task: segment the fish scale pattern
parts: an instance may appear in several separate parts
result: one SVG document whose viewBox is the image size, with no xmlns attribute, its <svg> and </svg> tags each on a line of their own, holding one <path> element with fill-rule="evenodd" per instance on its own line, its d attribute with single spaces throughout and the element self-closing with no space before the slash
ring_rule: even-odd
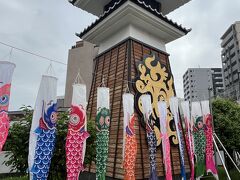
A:
<svg viewBox="0 0 240 180">
<path fill-rule="evenodd" d="M 96 134 L 96 164 L 98 168 L 96 170 L 96 176 L 97 180 L 104 179 L 105 179 L 106 170 L 106 166 L 108 155 L 108 149 L 109 135 L 109 131 L 101 131 Z"/>
<path fill-rule="evenodd" d="M 149 152 L 150 165 L 151 171 L 150 178 L 151 180 L 155 180 L 159 178 L 157 178 L 156 165 L 156 155 L 157 141 L 155 133 L 153 130 L 147 132 L 147 137 Z"/>
<path fill-rule="evenodd" d="M 190 137 L 188 131 L 185 132 L 186 146 L 187 150 L 190 161 L 191 174 L 190 179 L 190 180 L 194 180 L 194 154 L 192 144 L 193 143 L 192 139 L 192 135 L 190 133 Z"/>
<path fill-rule="evenodd" d="M 55 131 L 57 130 L 53 129 L 51 130 L 47 130 L 41 129 L 40 128 L 36 130 L 37 135 L 38 133 L 36 148 L 35 153 L 34 162 L 32 170 L 33 176 L 33 180 L 47 180 L 49 170 L 52 156 L 55 145 L 56 136 Z"/>
<path fill-rule="evenodd" d="M 10 97 L 10 92 L 11 84 L 7 84 L 1 87 L 0 88 L 0 152 L 1 152 L 4 145 L 7 139 L 9 129 L 10 125 L 10 120 L 8 114 L 8 109 Z M 0 84 L 1 86 L 1 82 Z"/>
<path fill-rule="evenodd" d="M 1 112 L 0 113 L 0 153 L 2 150 L 3 146 L 5 143 L 7 138 L 9 127 L 9 118 L 7 112 L 3 111 Z"/>
<path fill-rule="evenodd" d="M 82 133 L 78 131 L 79 132 L 72 131 L 74 130 L 69 130 L 67 135 L 66 144 L 66 154 L 67 160 L 66 158 L 67 172 L 67 179 L 70 180 L 78 180 L 79 174 L 80 172 L 84 170 L 83 159 L 83 149 L 84 143 L 89 136 L 90 136 L 88 132 L 85 131 Z"/>
<path fill-rule="evenodd" d="M 124 176 L 124 180 L 135 180 L 135 166 L 137 151 L 137 143 L 135 131 L 134 126 L 135 121 L 135 117 L 133 114 L 130 119 L 130 121 L 126 128 L 125 143 L 125 148 L 123 165 L 125 173 Z"/>
<path fill-rule="evenodd" d="M 135 135 L 133 136 L 127 134 L 126 137 L 126 146 L 125 153 L 124 168 L 125 168 L 126 174 L 124 179 L 130 180 L 134 180 L 135 178 L 135 165 L 137 150 L 137 143 Z"/>
<path fill-rule="evenodd" d="M 204 131 L 203 129 L 198 129 L 200 130 L 196 130 L 193 132 L 194 142 L 195 151 L 196 161 L 196 172 L 195 170 L 196 177 L 200 177 L 204 174 L 205 170 L 205 154 L 206 140 L 205 136 Z"/>
</svg>

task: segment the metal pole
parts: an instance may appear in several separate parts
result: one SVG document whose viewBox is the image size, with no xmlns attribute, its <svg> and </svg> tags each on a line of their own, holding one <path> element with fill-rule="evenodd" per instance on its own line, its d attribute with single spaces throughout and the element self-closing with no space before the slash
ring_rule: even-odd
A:
<svg viewBox="0 0 240 180">
<path fill-rule="evenodd" d="M 213 135 L 215 133 L 215 129 L 213 115 L 212 104 L 211 93 L 212 89 L 210 86 L 208 89 L 209 99 L 210 113 L 212 116 L 212 127 Z M 217 166 L 217 159 L 216 161 L 217 157 L 216 154 L 216 149 L 214 146 L 214 154 L 215 162 L 215 166 Z"/>
<path fill-rule="evenodd" d="M 240 155 L 237 151 L 236 154 L 237 152 L 238 163 L 239 165 Z"/>
<path fill-rule="evenodd" d="M 214 144 L 216 148 L 219 155 L 221 161 L 223 165 L 228 178 L 228 180 L 231 180 L 231 177 L 230 177 L 224 162 L 219 150 L 215 140 L 214 137 L 215 136 L 212 136 Z"/>
<path fill-rule="evenodd" d="M 216 134 L 215 132 L 214 134 L 220 144 L 221 145 L 228 156 L 238 171 L 240 174 L 240 171 L 238 167 L 235 163 L 233 159 L 231 157 L 227 150 L 226 150 L 224 146 Z"/>
<path fill-rule="evenodd" d="M 238 97 L 237 102 L 238 100 L 240 104 L 240 70 L 238 70 L 238 83 L 239 81 L 238 86 Z"/>
</svg>

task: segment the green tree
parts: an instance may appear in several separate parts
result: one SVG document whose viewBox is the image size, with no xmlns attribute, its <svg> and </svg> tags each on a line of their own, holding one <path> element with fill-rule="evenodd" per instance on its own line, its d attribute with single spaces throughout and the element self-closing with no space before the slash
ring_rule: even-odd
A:
<svg viewBox="0 0 240 180">
<path fill-rule="evenodd" d="M 4 147 L 4 150 L 8 152 L 7 153 L 6 156 L 10 159 L 4 163 L 6 166 L 10 166 L 13 168 L 10 170 L 17 170 L 17 172 L 22 173 L 26 173 L 26 171 L 28 167 L 28 149 L 29 135 L 31 124 L 32 114 L 32 110 L 30 106 L 25 106 L 20 109 L 24 112 L 24 117 L 20 118 L 18 122 L 17 123 L 13 123 L 9 130 L 8 138 Z"/>
<path fill-rule="evenodd" d="M 217 99 L 213 101 L 213 114 L 215 129 L 215 131 L 219 138 L 222 142 L 230 154 L 232 154 L 234 149 L 235 150 L 240 151 L 240 140 L 239 136 L 240 132 L 240 107 L 237 103 L 230 100 L 226 99 L 217 98 Z M 228 163 L 229 166 L 231 166 L 231 163 Z M 226 159 L 229 161 L 229 158 Z"/>
<path fill-rule="evenodd" d="M 29 134 L 31 126 L 32 114 L 33 110 L 29 107 L 25 107 L 21 108 L 25 115 L 17 121 L 13 123 L 9 130 L 9 135 L 6 143 L 4 149 L 8 151 L 7 156 L 9 160 L 5 162 L 5 165 L 12 166 L 12 170 L 17 170 L 17 172 L 24 174 L 28 168 L 28 156 Z M 56 137 L 56 143 L 53 157 L 52 158 L 51 165 L 49 173 L 49 179 L 55 180 L 61 179 L 65 179 L 66 175 L 66 165 L 65 146 L 67 131 L 67 125 L 69 117 L 67 112 L 59 112 L 58 115 L 58 119 Z M 95 141 L 96 137 L 95 130 L 95 125 L 92 121 L 88 120 L 88 131 L 91 136 L 87 140 L 86 154 L 85 161 L 85 165 L 90 164 L 90 162 L 94 160 L 95 154 Z"/>
</svg>

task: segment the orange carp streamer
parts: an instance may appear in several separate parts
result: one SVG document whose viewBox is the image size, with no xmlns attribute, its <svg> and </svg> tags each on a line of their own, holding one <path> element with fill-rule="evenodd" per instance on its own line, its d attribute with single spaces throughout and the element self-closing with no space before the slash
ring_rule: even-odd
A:
<svg viewBox="0 0 240 180">
<path fill-rule="evenodd" d="M 124 176 L 124 180 L 135 180 L 135 164 L 137 152 L 137 143 L 136 136 L 134 128 L 135 120 L 135 115 L 132 115 L 130 119 L 130 121 L 126 128 L 125 142 L 125 146 L 124 161 L 123 165 L 125 172 Z"/>
</svg>

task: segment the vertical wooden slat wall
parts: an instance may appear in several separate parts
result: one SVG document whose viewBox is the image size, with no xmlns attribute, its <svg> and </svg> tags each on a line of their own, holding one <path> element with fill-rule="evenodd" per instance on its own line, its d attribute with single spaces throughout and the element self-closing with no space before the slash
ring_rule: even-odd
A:
<svg viewBox="0 0 240 180">
<path fill-rule="evenodd" d="M 95 61 L 94 75 L 90 95 L 89 97 L 88 112 L 92 120 L 95 120 L 96 112 L 97 87 L 101 86 L 102 79 L 104 78 L 106 86 L 110 88 L 110 99 L 111 121 L 110 132 L 109 153 L 107 165 L 107 176 L 117 179 L 123 179 L 122 158 L 123 120 L 122 95 L 128 84 L 133 93 L 132 83 L 137 75 L 137 65 L 143 59 L 143 55 L 154 53 L 160 57 L 160 61 L 167 66 L 171 72 L 168 55 L 162 52 L 152 48 L 140 42 L 131 39 L 130 38 L 97 57 Z M 145 179 L 149 177 L 149 161 L 147 144 L 145 131 L 143 127 L 141 126 L 139 121 L 136 121 L 135 128 L 137 137 L 138 147 L 136 166 L 136 179 Z M 171 157 L 175 161 L 172 163 L 173 175 L 180 175 L 180 162 L 178 146 L 171 146 Z M 160 145 L 157 150 L 157 168 L 159 176 L 164 176 L 164 167 L 162 157 L 162 150 Z M 185 153 L 186 170 L 189 171 L 189 166 L 187 153 Z M 89 172 L 95 172 L 96 168 L 93 162 L 89 168 Z"/>
</svg>

